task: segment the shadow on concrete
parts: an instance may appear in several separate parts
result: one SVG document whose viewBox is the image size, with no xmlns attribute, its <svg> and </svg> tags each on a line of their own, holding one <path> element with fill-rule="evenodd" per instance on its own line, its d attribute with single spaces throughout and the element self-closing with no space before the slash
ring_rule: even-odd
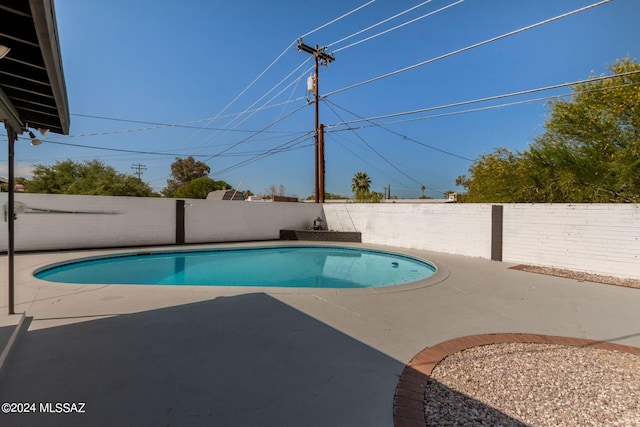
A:
<svg viewBox="0 0 640 427">
<path fill-rule="evenodd" d="M 52 426 L 253 426 L 389 427 L 394 423 L 394 391 L 404 367 L 402 363 L 267 295 L 258 293 L 231 297 L 222 297 L 207 301 L 30 331 L 23 334 L 10 356 L 0 381 L 0 402 L 27 402 L 35 404 L 36 413 L 0 414 L 0 424 L 4 427 L 41 425 Z M 83 409 L 85 413 L 51 413 L 57 409 L 56 403 L 76 403 L 75 409 Z M 464 404 L 486 411 L 495 411 L 468 397 Z M 424 386 L 417 394 L 418 409 L 424 393 Z"/>
<path fill-rule="evenodd" d="M 35 402 L 39 411 L 39 403 L 86 402 L 83 414 L 39 413 L 0 415 L 0 426 L 115 426 L 388 426 L 392 424 L 393 392 L 403 364 L 265 294 L 249 294 L 50 328 L 31 331 L 23 335 L 11 355 L 0 386 L 0 402 Z"/>
<path fill-rule="evenodd" d="M 16 328 L 16 325 L 7 325 L 9 326 L 4 326 L 0 327 L 0 353 L 3 353 L 2 352 L 9 341 L 10 338 Z"/>
</svg>

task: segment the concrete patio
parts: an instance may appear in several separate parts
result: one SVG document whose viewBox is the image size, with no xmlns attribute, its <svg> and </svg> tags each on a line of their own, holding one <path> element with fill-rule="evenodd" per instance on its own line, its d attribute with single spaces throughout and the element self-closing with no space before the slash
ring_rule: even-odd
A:
<svg viewBox="0 0 640 427">
<path fill-rule="evenodd" d="M 0 414 L 1 426 L 47 426 L 115 425 L 150 426 L 393 426 L 393 399 L 399 376 L 408 362 L 424 348 L 456 337 L 489 333 L 530 333 L 586 338 L 640 347 L 640 290 L 583 282 L 510 270 L 511 264 L 474 258 L 364 244 L 348 244 L 354 246 L 374 247 L 405 253 L 434 262 L 440 270 L 437 276 L 416 284 L 394 288 L 354 290 L 195 287 L 112 285 L 107 286 L 58 284 L 33 279 L 32 272 L 37 267 L 65 259 L 98 254 L 106 251 L 60 252 L 16 256 L 16 312 L 26 312 L 29 329 L 20 334 L 4 366 L 0 386 L 0 402 L 86 402 L 83 414 Z M 6 291 L 1 292 L 0 340 L 11 335 L 20 316 L 7 316 Z M 6 257 L 0 260 L 0 277 L 6 277 Z"/>
</svg>

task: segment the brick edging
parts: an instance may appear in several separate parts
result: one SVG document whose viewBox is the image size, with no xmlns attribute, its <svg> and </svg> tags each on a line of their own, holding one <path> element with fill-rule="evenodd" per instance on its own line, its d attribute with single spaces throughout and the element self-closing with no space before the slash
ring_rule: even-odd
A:
<svg viewBox="0 0 640 427">
<path fill-rule="evenodd" d="M 640 356 L 640 348 L 600 341 L 586 339 L 532 334 L 509 333 L 511 334 L 487 334 L 462 337 L 446 341 L 424 349 L 414 357 L 404 369 L 395 391 L 393 406 L 394 427 L 425 427 L 424 397 L 427 380 L 436 365 L 445 358 L 450 355 L 469 348 L 484 345 L 500 343 L 528 343 L 551 344 L 585 347 L 618 351 Z"/>
</svg>

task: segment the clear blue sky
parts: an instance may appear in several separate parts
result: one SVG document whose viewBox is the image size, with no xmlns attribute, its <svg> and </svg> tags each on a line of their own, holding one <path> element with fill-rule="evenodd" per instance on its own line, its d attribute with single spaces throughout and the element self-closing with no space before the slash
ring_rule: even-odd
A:
<svg viewBox="0 0 640 427">
<path fill-rule="evenodd" d="M 368 2 L 364 0 L 319 1 L 121 0 L 55 0 L 55 4 L 71 117 L 70 137 L 49 134 L 41 147 L 31 147 L 25 139 L 16 145 L 17 176 L 28 176 L 33 164 L 98 159 L 125 173 L 133 173 L 132 164 L 146 165 L 142 178 L 158 191 L 165 186 L 175 156 L 195 156 L 211 166 L 211 176 L 259 193 L 266 192 L 270 184 L 284 185 L 287 194 L 305 198 L 313 192 L 313 106 L 304 99 L 312 56 L 296 50 L 295 39 Z M 590 10 L 348 90 L 340 89 L 423 62 L 596 2 L 588 0 L 467 0 L 406 26 L 340 51 L 342 47 L 456 2 L 452 0 L 433 0 L 399 17 L 328 48 L 336 60 L 320 70 L 320 95 L 337 91 L 320 104 L 320 121 L 326 125 L 326 191 L 351 196 L 351 179 L 357 171 L 368 172 L 375 192 L 390 184 L 392 196 L 419 197 L 424 184 L 428 196 L 441 197 L 441 191 L 455 189 L 455 177 L 467 173 L 471 160 L 498 147 L 525 150 L 534 136 L 544 131 L 544 120 L 549 111 L 544 101 L 468 113 L 423 119 L 427 116 L 568 93 L 566 88 L 483 103 L 377 120 L 350 124 L 358 130 L 335 125 L 343 121 L 393 114 L 575 81 L 600 74 L 619 57 L 640 57 L 640 1 L 616 0 Z M 305 44 L 326 46 L 416 5 L 422 0 L 377 0 L 360 10 L 304 37 Z M 6 175 L 6 153 L 0 154 L 0 173 Z M 126 120 L 164 124 L 181 124 L 187 127 L 163 127 Z M 143 152 L 137 153 L 102 150 L 94 147 Z M 249 87 L 250 83 L 264 71 L 264 75 Z"/>
</svg>

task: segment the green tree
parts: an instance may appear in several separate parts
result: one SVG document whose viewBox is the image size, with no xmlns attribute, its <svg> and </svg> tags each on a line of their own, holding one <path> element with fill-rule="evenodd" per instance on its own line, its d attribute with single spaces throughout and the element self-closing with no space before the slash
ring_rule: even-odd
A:
<svg viewBox="0 0 640 427">
<path fill-rule="evenodd" d="M 552 202 L 561 203 L 596 202 L 600 203 L 623 202 L 640 203 L 640 74 L 627 74 L 640 71 L 640 64 L 628 57 L 617 61 L 608 68 L 613 78 L 582 83 L 574 86 L 571 98 L 550 101 L 550 115 L 545 124 L 545 132 L 534 139 L 526 151 L 514 153 L 502 148 L 475 161 L 470 169 L 470 178 L 459 181 L 468 189 L 464 200 L 470 202 Z"/>
<path fill-rule="evenodd" d="M 514 153 L 505 148 L 501 148 L 490 154 L 483 154 L 479 159 L 475 161 L 470 170 L 472 177 L 467 179 L 459 179 L 468 191 L 464 200 L 468 202 L 486 203 L 501 202 L 507 203 L 529 201 L 523 195 L 530 186 L 527 174 L 527 163 L 520 153 Z"/>
<path fill-rule="evenodd" d="M 357 201 L 364 201 L 369 193 L 370 190 L 371 180 L 367 173 L 361 171 L 356 173 L 352 179 L 352 191 Z"/>
<path fill-rule="evenodd" d="M 193 180 L 187 184 L 181 187 L 174 193 L 174 197 L 179 198 L 184 198 L 205 199 L 210 191 L 223 190 L 232 188 L 229 184 L 222 180 L 216 181 L 208 177 L 202 177 Z"/>
<path fill-rule="evenodd" d="M 176 191 L 198 178 L 207 177 L 210 172 L 210 167 L 203 162 L 195 160 L 192 156 L 185 158 L 176 158 L 171 167 L 171 176 L 167 181 L 167 186 L 161 191 L 164 196 L 169 197 L 175 197 Z"/>
<path fill-rule="evenodd" d="M 119 173 L 112 167 L 104 164 L 98 160 L 86 161 L 81 163 L 70 160 L 56 162 L 53 166 L 41 164 L 35 165 L 32 179 L 25 182 L 25 191 L 33 193 L 94 195 L 147 197 L 155 195 L 150 186 L 131 175 Z"/>
</svg>

